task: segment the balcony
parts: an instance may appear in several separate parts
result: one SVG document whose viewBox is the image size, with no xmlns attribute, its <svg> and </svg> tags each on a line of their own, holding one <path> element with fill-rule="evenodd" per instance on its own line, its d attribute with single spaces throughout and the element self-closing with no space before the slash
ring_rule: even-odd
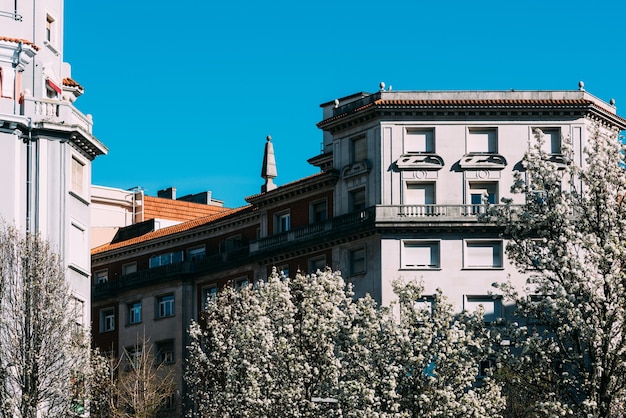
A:
<svg viewBox="0 0 626 418">
<path fill-rule="evenodd" d="M 41 122 L 47 122 L 61 124 L 74 127 L 88 134 L 92 133 L 93 122 L 90 115 L 85 116 L 69 102 L 56 100 L 44 99 L 36 99 L 32 97 L 24 97 L 22 107 L 22 115 L 31 117 L 34 123 Z"/>
<path fill-rule="evenodd" d="M 277 253 L 313 243 L 319 243 L 327 241 L 334 237 L 346 236 L 352 233 L 388 227 L 398 228 L 419 226 L 424 227 L 468 226 L 480 224 L 479 215 L 487 212 L 488 208 L 495 205 L 475 204 L 447 205 L 423 204 L 411 205 L 378 205 L 354 212 L 259 239 L 232 250 L 204 256 L 181 262 L 139 271 L 129 274 L 108 282 L 94 285 L 93 296 L 97 298 L 107 297 L 125 289 L 150 285 L 199 273 L 204 273 L 252 262 L 271 253 Z"/>
</svg>

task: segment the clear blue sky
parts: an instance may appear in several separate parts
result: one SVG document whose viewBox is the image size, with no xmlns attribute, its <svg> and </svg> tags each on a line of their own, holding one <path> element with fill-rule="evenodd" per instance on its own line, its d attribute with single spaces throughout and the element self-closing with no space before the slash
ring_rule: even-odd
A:
<svg viewBox="0 0 626 418">
<path fill-rule="evenodd" d="M 150 196 L 169 186 L 177 187 L 178 196 L 209 190 L 229 208 L 246 204 L 243 198 L 260 192 L 262 155 L 267 134 L 273 138 L 278 170 L 278 186 L 318 172 L 305 161 L 319 153 L 323 134 L 315 125 L 321 118 L 320 104 L 360 91 L 375 92 L 381 80 L 399 90 L 573 90 L 583 79 L 587 91 L 605 101 L 615 98 L 619 114 L 626 117 L 625 34 L 623 26 L 626 4 L 623 0 L 607 1 L 392 1 L 227 1 L 179 0 L 175 2 L 111 0 L 107 1 L 66 0 L 64 60 L 72 65 L 72 77 L 86 89 L 75 104 L 82 112 L 94 115 L 94 133 L 110 150 L 108 155 L 96 158 L 93 168 L 93 184 L 122 188 L 142 186 Z"/>
</svg>

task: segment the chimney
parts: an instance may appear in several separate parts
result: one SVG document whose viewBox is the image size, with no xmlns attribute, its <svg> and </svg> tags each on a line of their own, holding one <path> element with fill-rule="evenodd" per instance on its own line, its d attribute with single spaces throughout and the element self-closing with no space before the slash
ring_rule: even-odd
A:
<svg viewBox="0 0 626 418">
<path fill-rule="evenodd" d="M 169 187 L 169 188 L 157 191 L 157 196 L 161 198 L 165 198 L 175 200 L 176 198 L 176 188 L 174 187 Z"/>
</svg>

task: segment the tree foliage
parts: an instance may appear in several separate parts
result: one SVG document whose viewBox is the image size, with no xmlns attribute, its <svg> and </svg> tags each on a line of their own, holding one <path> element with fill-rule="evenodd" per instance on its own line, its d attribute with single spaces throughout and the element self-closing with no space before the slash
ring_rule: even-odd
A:
<svg viewBox="0 0 626 418">
<path fill-rule="evenodd" d="M 508 202 L 502 210 L 493 209 L 491 219 L 503 226 L 508 239 L 507 256 L 530 279 L 522 290 L 508 283 L 499 286 L 507 298 L 517 304 L 516 321 L 501 335 L 506 342 L 500 374 L 527 405 L 523 412 L 531 416 L 570 416 L 599 417 L 622 416 L 626 389 L 626 342 L 624 312 L 626 305 L 626 278 L 624 267 L 626 256 L 626 218 L 625 214 L 626 174 L 624 170 L 624 148 L 616 133 L 599 126 L 591 134 L 583 155 L 575 155 L 567 137 L 563 139 L 564 163 L 559 164 L 542 150 L 543 134 L 537 131 L 537 142 L 523 158 L 524 171 L 517 173 L 512 192 L 525 198 L 526 204 L 520 207 Z"/>
<path fill-rule="evenodd" d="M 487 355 L 483 342 L 487 336 L 482 321 L 479 317 L 453 314 L 450 306 L 440 294 L 436 295 L 432 309 L 423 309 L 415 303 L 421 296 L 422 287 L 414 283 L 395 283 L 400 297 L 398 307 L 378 307 L 370 297 L 354 300 L 350 287 L 345 284 L 339 273 L 327 271 L 308 276 L 298 274 L 292 279 L 271 275 L 267 281 L 239 290 L 228 286 L 207 304 L 201 323 L 190 326 L 191 341 L 185 379 L 190 391 L 190 417 L 394 417 L 478 417 L 499 416 L 504 401 L 497 386 L 488 379 L 476 385 L 478 365 Z"/>
<path fill-rule="evenodd" d="M 84 408 L 84 376 L 88 367 L 88 355 L 86 334 L 77 329 L 74 315 L 70 311 L 72 301 L 61 260 L 48 243 L 35 234 L 22 235 L 16 229 L 2 225 L 0 233 L 0 414 L 4 417 L 34 418 L 38 413 L 50 417 L 65 417 Z"/>
</svg>

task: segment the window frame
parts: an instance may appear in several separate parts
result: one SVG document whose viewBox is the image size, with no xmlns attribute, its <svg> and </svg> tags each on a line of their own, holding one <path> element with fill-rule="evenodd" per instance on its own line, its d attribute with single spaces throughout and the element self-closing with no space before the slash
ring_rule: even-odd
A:
<svg viewBox="0 0 626 418">
<path fill-rule="evenodd" d="M 350 139 L 350 163 L 353 164 L 363 161 L 367 160 L 368 153 L 367 148 L 367 137 L 364 135 L 360 135 Z"/>
<path fill-rule="evenodd" d="M 465 147 L 466 145 L 466 154 L 498 154 L 498 128 L 485 126 L 486 127 L 468 127 L 467 130 Z M 475 141 L 477 136 L 483 134 L 487 135 L 487 149 L 483 151 L 484 150 L 475 150 L 476 145 Z M 493 134 L 493 138 L 490 137 L 489 134 Z M 471 138 L 474 137 L 474 140 Z"/>
<path fill-rule="evenodd" d="M 463 239 L 463 269 L 470 270 L 500 270 L 504 269 L 504 242 L 500 239 L 483 238 L 477 239 Z M 492 261 L 491 265 L 481 264 L 473 264 L 470 259 L 469 248 L 488 247 L 486 246 L 491 246 L 492 250 Z M 497 250 L 497 258 L 494 257 Z"/>
<path fill-rule="evenodd" d="M 291 215 L 290 210 L 285 210 L 287 211 L 282 211 L 274 214 L 274 230 L 276 234 L 284 233 L 291 230 Z"/>
<path fill-rule="evenodd" d="M 115 316 L 115 309 L 112 307 L 108 307 L 100 309 L 100 333 L 112 332 L 115 331 L 115 323 L 116 325 Z"/>
<path fill-rule="evenodd" d="M 94 284 L 98 285 L 99 284 L 103 284 L 108 282 L 108 269 L 102 269 L 94 272 Z M 102 276 L 101 273 L 105 273 Z"/>
<path fill-rule="evenodd" d="M 364 245 L 362 246 L 353 248 L 348 251 L 348 255 L 350 266 L 350 276 L 356 276 L 363 275 L 367 273 L 367 253 L 366 246 Z M 360 270 L 355 269 L 355 263 L 362 263 L 362 266 Z M 358 259 L 354 256 L 360 253 L 362 253 Z"/>
<path fill-rule="evenodd" d="M 363 211 L 367 206 L 367 198 L 366 191 L 365 187 L 359 187 L 361 188 L 356 188 L 349 191 L 349 204 L 350 212 L 354 212 Z"/>
<path fill-rule="evenodd" d="M 441 240 L 435 239 L 402 239 L 400 241 L 401 249 L 400 247 L 401 267 L 402 270 L 441 270 Z M 410 247 L 425 248 L 430 248 L 430 262 L 428 265 L 424 264 L 408 263 L 410 257 L 408 248 Z M 431 263 L 434 259 L 436 263 Z"/>
<path fill-rule="evenodd" d="M 198 261 L 205 258 L 206 256 L 206 245 L 200 245 L 202 246 L 197 246 L 188 248 L 186 251 L 187 260 L 194 262 L 194 261 Z"/>
<path fill-rule="evenodd" d="M 135 261 L 136 262 L 131 262 L 122 264 L 122 276 L 132 274 L 137 272 L 137 262 Z M 133 271 L 128 271 L 128 269 L 130 269 Z"/>
<path fill-rule="evenodd" d="M 127 303 L 127 325 L 136 325 L 142 323 L 142 304 L 141 300 L 136 300 L 131 302 Z"/>
<path fill-rule="evenodd" d="M 406 127 L 404 131 L 403 150 L 403 154 L 432 154 L 436 153 L 435 127 Z M 416 136 L 421 133 L 425 133 L 424 140 L 424 146 L 422 147 L 408 146 L 416 142 L 410 140 L 410 136 L 415 135 Z M 418 148 L 424 148 L 423 151 L 411 149 L 411 148 Z"/>
<path fill-rule="evenodd" d="M 328 220 L 328 203 L 327 199 L 316 200 L 311 202 L 309 206 L 309 213 L 310 223 L 324 222 L 324 221 Z M 322 206 L 323 206 L 323 210 L 317 210 Z"/>
<path fill-rule="evenodd" d="M 174 293 L 161 294 L 163 295 L 156 296 L 156 318 L 161 319 L 173 317 L 175 316 L 175 297 Z M 169 306 L 169 308 L 166 307 Z"/>
<path fill-rule="evenodd" d="M 483 319 L 485 323 L 492 323 L 496 322 L 503 317 L 503 310 L 502 297 L 499 295 L 464 295 L 463 302 L 463 310 L 469 313 L 474 313 L 478 307 L 482 304 L 484 309 L 487 310 L 483 302 L 489 302 L 493 304 L 493 313 L 488 315 L 484 315 Z M 469 307 L 475 307 L 471 311 Z"/>
<path fill-rule="evenodd" d="M 175 354 L 175 350 L 174 339 L 168 340 L 158 341 L 155 343 L 156 349 L 156 354 L 155 358 L 157 365 L 162 364 L 174 364 L 176 361 Z M 165 352 L 164 349 L 168 349 Z"/>
<path fill-rule="evenodd" d="M 82 159 L 75 154 L 71 154 L 71 160 L 70 190 L 74 195 L 82 198 L 86 196 L 87 188 L 86 174 L 87 166 L 87 162 Z"/>
<path fill-rule="evenodd" d="M 308 259 L 307 262 L 309 269 L 309 273 L 312 274 L 317 274 L 318 269 L 321 272 L 325 271 L 326 267 L 328 266 L 326 258 L 326 255 L 317 255 L 319 256 L 315 256 Z M 316 268 L 316 266 L 320 265 L 321 262 L 323 264 L 323 268 Z"/>
<path fill-rule="evenodd" d="M 217 285 L 213 284 L 211 285 L 207 285 L 202 287 L 201 290 L 201 296 L 202 310 L 206 310 L 207 307 L 209 303 L 209 294 L 211 297 L 211 303 L 215 301 L 216 298 L 219 291 Z"/>
</svg>

